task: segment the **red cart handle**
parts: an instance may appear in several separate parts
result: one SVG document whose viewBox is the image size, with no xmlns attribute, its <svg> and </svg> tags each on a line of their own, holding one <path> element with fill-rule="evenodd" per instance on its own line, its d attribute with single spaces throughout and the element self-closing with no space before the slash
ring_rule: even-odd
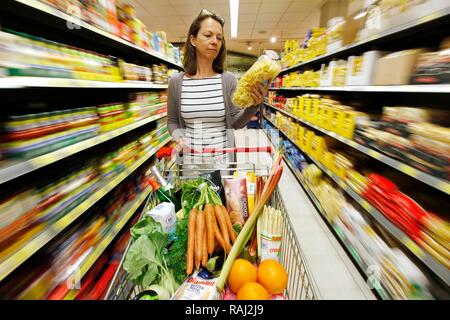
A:
<svg viewBox="0 0 450 320">
<path fill-rule="evenodd" d="M 273 150 L 272 146 L 267 146 L 265 147 L 254 147 L 222 148 L 204 148 L 201 150 L 190 149 L 191 153 L 198 153 L 202 154 L 209 153 L 249 153 L 254 152 L 263 153 L 263 152 L 272 154 Z"/>
</svg>

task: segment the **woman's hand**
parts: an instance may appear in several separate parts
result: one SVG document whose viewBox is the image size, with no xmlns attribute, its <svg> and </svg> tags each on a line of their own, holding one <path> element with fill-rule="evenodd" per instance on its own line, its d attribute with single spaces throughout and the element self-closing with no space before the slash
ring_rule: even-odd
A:
<svg viewBox="0 0 450 320">
<path fill-rule="evenodd" d="M 186 144 L 185 139 L 182 137 L 181 137 L 176 140 L 176 142 L 175 151 L 179 153 L 183 150 Z"/>
<path fill-rule="evenodd" d="M 269 81 L 265 87 L 260 83 L 258 83 L 256 87 L 252 88 L 251 92 L 250 90 L 250 95 L 251 95 L 254 101 L 254 105 L 252 106 L 257 106 L 263 103 L 265 97 L 268 91 L 270 84 L 270 82 Z"/>
</svg>

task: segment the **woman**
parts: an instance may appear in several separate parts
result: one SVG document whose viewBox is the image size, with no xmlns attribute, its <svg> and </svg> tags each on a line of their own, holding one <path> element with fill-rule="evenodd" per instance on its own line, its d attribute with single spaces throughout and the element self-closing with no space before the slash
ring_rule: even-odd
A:
<svg viewBox="0 0 450 320">
<path fill-rule="evenodd" d="M 176 151 L 193 149 L 234 147 L 234 140 L 233 129 L 243 128 L 251 118 L 255 115 L 267 92 L 268 85 L 264 89 L 261 84 L 251 92 L 256 105 L 246 109 L 240 109 L 232 104 L 231 97 L 236 87 L 237 81 L 234 75 L 224 71 L 224 64 L 226 57 L 226 48 L 223 33 L 224 19 L 207 10 L 203 10 L 191 24 L 185 46 L 185 55 L 183 63 L 185 71 L 172 76 L 169 83 L 168 96 L 168 128 L 172 137 L 177 143 Z M 193 153 L 182 157 L 184 164 L 209 164 L 211 168 L 230 159 L 226 154 L 211 154 L 205 155 Z"/>
</svg>

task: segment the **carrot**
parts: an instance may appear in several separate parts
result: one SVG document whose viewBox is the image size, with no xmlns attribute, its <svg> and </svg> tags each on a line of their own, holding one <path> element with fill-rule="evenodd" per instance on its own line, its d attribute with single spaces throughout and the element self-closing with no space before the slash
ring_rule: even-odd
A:
<svg viewBox="0 0 450 320">
<path fill-rule="evenodd" d="M 202 256 L 201 265 L 205 268 L 208 261 L 207 240 L 207 235 L 205 231 L 203 236 L 202 251 Z M 206 230 L 206 226 L 205 224 L 205 228 Z"/>
<path fill-rule="evenodd" d="M 214 208 L 215 214 L 224 240 L 225 248 L 227 253 L 229 253 L 231 249 L 230 242 L 226 221 L 224 216 L 220 205 L 215 205 Z"/>
<path fill-rule="evenodd" d="M 234 229 L 228 212 L 224 206 L 222 204 L 221 208 L 227 225 L 229 235 L 232 243 L 234 244 L 237 237 Z"/>
<path fill-rule="evenodd" d="M 199 270 L 200 265 L 202 258 L 202 246 L 203 242 L 204 224 L 204 216 L 203 211 L 199 211 L 196 218 L 195 242 L 195 262 L 196 270 Z"/>
<path fill-rule="evenodd" d="M 204 208 L 206 224 L 207 247 L 207 251 L 210 255 L 213 253 L 214 249 L 214 237 L 213 216 L 213 208 L 211 204 L 206 204 Z"/>
<path fill-rule="evenodd" d="M 224 240 L 217 224 L 216 218 L 214 213 L 212 212 L 211 211 L 211 216 L 213 225 L 213 229 L 215 238 L 216 239 L 218 244 L 226 251 Z"/>
<path fill-rule="evenodd" d="M 186 257 L 186 274 L 188 275 L 192 274 L 193 270 L 194 262 L 194 256 L 195 234 L 195 227 L 197 211 L 195 208 L 192 208 L 189 216 L 188 227 L 188 241 Z"/>
</svg>

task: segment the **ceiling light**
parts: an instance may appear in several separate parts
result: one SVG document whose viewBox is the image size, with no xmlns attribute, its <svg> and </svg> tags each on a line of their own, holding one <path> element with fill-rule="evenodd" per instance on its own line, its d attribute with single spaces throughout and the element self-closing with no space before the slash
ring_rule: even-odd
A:
<svg viewBox="0 0 450 320">
<path fill-rule="evenodd" d="M 353 20 L 357 20 L 362 18 L 366 16 L 367 15 L 367 11 L 363 11 L 361 12 L 353 18 L 355 19 Z"/>
<path fill-rule="evenodd" d="M 277 37 L 272 36 L 270 39 L 271 42 L 274 43 L 275 43 L 277 39 L 275 38 Z"/>
<path fill-rule="evenodd" d="M 248 48 L 247 48 L 250 52 L 252 49 L 252 47 L 250 43 L 248 43 Z"/>
<path fill-rule="evenodd" d="M 231 34 L 231 38 L 235 38 L 237 37 L 238 23 L 239 2 L 239 1 L 240 0 L 231 0 L 229 1 L 230 5 L 230 14 Z"/>
</svg>

